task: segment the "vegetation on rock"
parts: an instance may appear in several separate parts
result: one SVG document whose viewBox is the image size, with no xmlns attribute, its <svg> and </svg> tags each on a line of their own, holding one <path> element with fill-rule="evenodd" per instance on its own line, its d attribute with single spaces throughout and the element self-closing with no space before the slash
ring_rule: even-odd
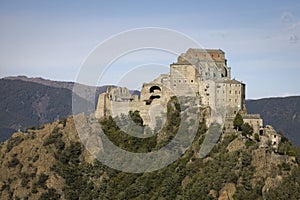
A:
<svg viewBox="0 0 300 200">
<path fill-rule="evenodd" d="M 300 149 L 295 147 L 285 138 L 280 146 L 277 153 L 268 148 L 264 149 L 258 149 L 258 141 L 239 135 L 226 133 L 222 136 L 209 154 L 204 158 L 199 158 L 199 150 L 206 135 L 206 127 L 205 122 L 200 122 L 196 136 L 191 146 L 178 160 L 166 167 L 153 172 L 134 174 L 127 173 L 112 169 L 95 160 L 84 147 L 77 136 L 73 120 L 71 117 L 65 120 L 45 125 L 43 129 L 33 131 L 28 134 L 20 134 L 3 143 L 0 149 L 0 170 L 4 173 L 0 173 L 0 199 L 7 199 L 152 199 L 217 199 L 224 196 L 235 199 L 299 199 L 300 171 L 298 166 L 300 162 Z M 165 127 L 157 134 L 149 138 L 137 138 L 124 133 L 116 124 L 116 119 L 109 117 L 100 121 L 104 132 L 113 143 L 128 151 L 137 152 L 147 152 L 159 149 L 173 138 L 180 123 L 180 114 L 181 110 L 175 98 L 168 105 L 167 121 Z M 141 125 L 140 117 L 138 112 L 132 112 L 128 114 L 134 122 Z M 245 144 L 236 149 L 233 144 Z M 245 134 L 252 132 L 244 127 Z"/>
</svg>

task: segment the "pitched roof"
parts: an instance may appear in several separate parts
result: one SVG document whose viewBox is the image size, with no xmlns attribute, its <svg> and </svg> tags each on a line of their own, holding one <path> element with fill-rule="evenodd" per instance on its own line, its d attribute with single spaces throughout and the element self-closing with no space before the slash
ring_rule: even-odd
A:
<svg viewBox="0 0 300 200">
<path fill-rule="evenodd" d="M 225 52 L 220 49 L 201 49 L 193 48 L 189 48 L 187 52 L 191 52 L 192 50 L 192 52 L 207 53 L 218 53 L 225 54 Z"/>
<path fill-rule="evenodd" d="M 242 82 L 238 81 L 234 79 L 226 79 L 224 80 L 218 80 L 215 82 L 221 83 L 236 84 L 245 84 Z"/>
</svg>

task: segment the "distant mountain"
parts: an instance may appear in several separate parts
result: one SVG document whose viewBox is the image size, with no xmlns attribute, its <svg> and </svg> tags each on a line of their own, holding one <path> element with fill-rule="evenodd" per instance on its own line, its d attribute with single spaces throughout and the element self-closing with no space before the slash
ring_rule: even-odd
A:
<svg viewBox="0 0 300 200">
<path fill-rule="evenodd" d="M 300 146 L 300 96 L 290 96 L 292 97 L 272 98 L 267 98 L 256 100 L 246 100 L 247 109 L 248 113 L 259 113 L 263 119 L 265 124 L 269 124 L 273 126 L 277 130 L 282 130 L 285 134 L 295 145 Z"/>
<path fill-rule="evenodd" d="M 68 117 L 72 112 L 72 89 L 75 83 L 69 82 L 63 82 L 46 80 L 41 78 L 29 78 L 22 76 L 17 77 L 11 77 L 0 79 L 0 93 L 2 94 L 0 97 L 0 141 L 3 141 L 10 137 L 13 133 L 20 129 L 24 130 L 29 127 L 51 122 L 57 119 Z M 89 106 L 91 107 L 91 103 L 81 97 L 85 95 L 93 95 L 93 91 L 95 94 L 95 99 L 101 93 L 107 90 L 108 86 L 96 87 L 92 87 L 83 85 L 79 85 L 80 89 L 80 94 L 76 95 L 76 100 L 80 102 L 83 107 L 79 108 L 83 111 Z"/>
<path fill-rule="evenodd" d="M 51 80 L 44 79 L 39 77 L 33 78 L 28 77 L 24 76 L 9 76 L 11 77 L 6 77 L 2 79 L 5 80 L 19 80 L 28 82 L 41 84 L 45 86 L 48 86 L 56 88 L 62 88 L 67 89 L 73 91 L 74 83 L 74 82 L 55 81 Z M 76 91 L 78 96 L 85 98 L 87 97 L 90 98 L 94 96 L 98 96 L 98 94 L 100 94 L 104 92 L 106 92 L 108 86 L 110 85 L 98 87 L 93 86 L 89 86 L 77 83 L 76 84 Z M 115 86 L 110 86 L 113 87 Z"/>
<path fill-rule="evenodd" d="M 39 77 L 31 78 L 33 77 L 21 76 L 11 76 L 3 78 L 5 80 L 18 80 L 30 82 L 37 83 L 47 86 L 49 86 L 57 88 L 64 88 L 66 89 L 73 90 L 74 82 L 69 82 L 55 81 L 46 79 Z"/>
</svg>

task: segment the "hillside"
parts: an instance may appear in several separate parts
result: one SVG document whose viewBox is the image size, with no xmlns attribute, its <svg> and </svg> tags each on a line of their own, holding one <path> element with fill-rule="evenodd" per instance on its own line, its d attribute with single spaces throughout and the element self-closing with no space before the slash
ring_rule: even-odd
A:
<svg viewBox="0 0 300 200">
<path fill-rule="evenodd" d="M 57 88 L 44 85 L 27 81 L 15 80 L 8 80 L 0 79 L 0 90 L 1 94 L 6 94 L 0 96 L 0 128 L 1 132 L 0 139 L 2 141 L 10 137 L 12 133 L 19 129 L 23 130 L 29 127 L 36 126 L 69 116 L 71 114 L 72 106 L 72 91 L 64 88 Z M 76 97 L 84 105 L 89 105 L 89 103 L 80 97 Z"/>
<path fill-rule="evenodd" d="M 265 124 L 269 124 L 273 126 L 277 130 L 282 130 L 285 134 L 295 145 L 300 146 L 300 96 L 291 96 L 293 97 L 273 98 L 268 98 L 256 100 L 246 100 L 247 110 L 250 113 L 259 113 L 263 119 Z"/>
<path fill-rule="evenodd" d="M 300 199 L 300 171 L 298 166 L 300 161 L 299 149 L 290 147 L 290 151 L 297 157 L 277 154 L 271 148 L 259 149 L 257 142 L 234 133 L 223 135 L 210 154 L 205 159 L 200 159 L 198 153 L 202 143 L 206 129 L 204 123 L 200 123 L 200 127 L 193 143 L 183 156 L 170 165 L 157 171 L 145 173 L 134 174 L 121 172 L 105 166 L 93 158 L 80 141 L 76 133 L 73 118 L 69 117 L 67 119 L 44 125 L 38 130 L 30 130 L 26 133 L 15 133 L 11 139 L 0 145 L 0 199 L 7 199 L 217 199 L 221 200 L 234 199 Z M 155 136 L 147 139 L 138 139 L 124 134 L 116 125 L 112 118 L 107 118 L 100 121 L 103 126 L 104 133 L 117 145 L 131 152 L 147 152 L 157 149 L 171 138 L 178 126 L 177 111 L 173 110 L 168 117 L 167 127 Z M 84 117 L 82 121 L 89 120 Z"/>
</svg>

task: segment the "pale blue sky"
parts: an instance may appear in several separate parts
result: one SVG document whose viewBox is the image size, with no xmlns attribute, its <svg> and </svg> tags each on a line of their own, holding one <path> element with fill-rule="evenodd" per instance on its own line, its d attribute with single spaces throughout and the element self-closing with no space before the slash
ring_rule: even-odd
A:
<svg viewBox="0 0 300 200">
<path fill-rule="evenodd" d="M 42 1 L 0 0 L 0 76 L 23 75 L 59 80 L 74 81 L 82 63 L 94 47 L 109 37 L 129 29 L 145 27 L 159 27 L 177 30 L 193 38 L 205 48 L 219 48 L 225 51 L 229 66 L 232 67 L 233 77 L 243 81 L 247 84 L 247 98 L 257 98 L 275 96 L 300 95 L 300 1 L 169 1 L 54 1 Z M 111 76 L 103 80 L 102 84 L 115 84 L 122 81 L 128 66 L 145 64 L 149 61 L 165 64 L 172 63 L 175 59 L 174 55 L 165 55 L 151 54 L 151 59 L 146 58 L 149 53 L 143 53 L 146 55 L 135 56 L 143 59 L 134 60 L 134 55 L 126 59 L 117 61 L 110 70 Z M 157 70 L 150 70 L 145 66 L 143 66 L 145 77 L 150 80 L 157 74 L 168 71 L 168 67 L 156 68 Z M 157 60 L 153 59 L 153 55 L 157 55 Z"/>
</svg>

